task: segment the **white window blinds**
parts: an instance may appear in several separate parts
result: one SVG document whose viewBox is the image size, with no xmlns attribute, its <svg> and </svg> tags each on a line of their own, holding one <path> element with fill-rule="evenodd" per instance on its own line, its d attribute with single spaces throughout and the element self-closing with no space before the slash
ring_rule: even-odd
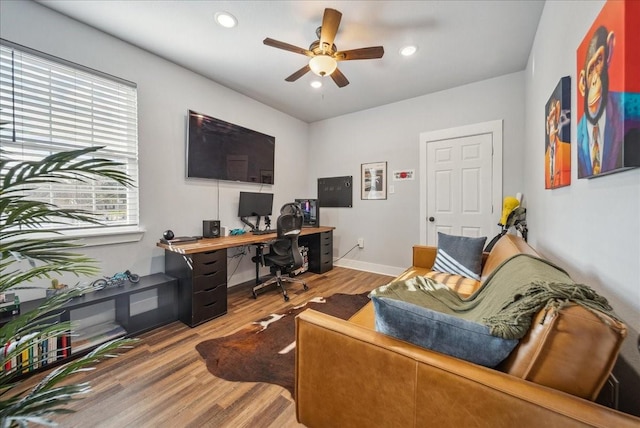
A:
<svg viewBox="0 0 640 428">
<path fill-rule="evenodd" d="M 85 183 L 78 182 L 45 184 L 29 192 L 29 197 L 54 204 L 62 208 L 84 209 L 96 213 L 104 226 L 138 226 L 137 90 L 134 84 L 3 41 L 0 42 L 0 121 L 2 125 L 0 131 L 1 149 L 14 160 L 38 160 L 53 153 L 88 147 L 105 146 L 94 156 L 120 162 L 124 171 L 134 181 L 134 186 L 127 188 L 107 180 Z M 96 226 L 79 223 L 65 225 L 69 230 Z"/>
</svg>

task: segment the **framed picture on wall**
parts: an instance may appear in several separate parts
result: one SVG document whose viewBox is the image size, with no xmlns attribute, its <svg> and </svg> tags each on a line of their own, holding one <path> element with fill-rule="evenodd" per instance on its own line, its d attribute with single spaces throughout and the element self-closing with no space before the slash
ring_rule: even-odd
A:
<svg viewBox="0 0 640 428">
<path fill-rule="evenodd" d="M 578 178 L 592 178 L 640 166 L 640 102 L 640 46 L 640 38 L 637 29 L 640 24 L 640 2 L 632 1 L 614 1 L 608 0 L 605 4 L 577 49 L 577 118 L 577 146 Z"/>
<path fill-rule="evenodd" d="M 571 181 L 571 98 L 570 76 L 562 77 L 545 106 L 545 189 L 552 189 L 570 185 Z"/>
<path fill-rule="evenodd" d="M 361 165 L 361 199 L 366 200 L 382 200 L 387 199 L 387 162 L 377 162 L 375 163 L 367 163 Z"/>
</svg>

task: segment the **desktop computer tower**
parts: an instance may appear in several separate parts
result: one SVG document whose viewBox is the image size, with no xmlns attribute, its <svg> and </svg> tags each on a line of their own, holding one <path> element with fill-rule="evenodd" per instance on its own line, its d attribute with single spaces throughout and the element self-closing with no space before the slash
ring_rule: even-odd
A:
<svg viewBox="0 0 640 428">
<path fill-rule="evenodd" d="M 221 229 L 220 220 L 203 220 L 203 238 L 217 238 L 221 236 Z"/>
<path fill-rule="evenodd" d="M 316 227 L 320 226 L 320 213 L 319 204 L 317 199 L 295 199 L 295 202 L 300 206 L 303 216 L 303 227 Z"/>
</svg>

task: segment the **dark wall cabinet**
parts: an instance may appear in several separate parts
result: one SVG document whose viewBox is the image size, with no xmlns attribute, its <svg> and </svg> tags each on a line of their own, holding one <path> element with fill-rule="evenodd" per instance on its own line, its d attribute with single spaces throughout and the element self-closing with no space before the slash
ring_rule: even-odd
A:
<svg viewBox="0 0 640 428">
<path fill-rule="evenodd" d="M 185 255 L 170 251 L 165 251 L 165 272 L 169 275 L 178 278 L 180 286 L 178 294 L 179 320 L 192 327 L 227 313 L 227 262 L 226 249 L 223 249 Z"/>
</svg>

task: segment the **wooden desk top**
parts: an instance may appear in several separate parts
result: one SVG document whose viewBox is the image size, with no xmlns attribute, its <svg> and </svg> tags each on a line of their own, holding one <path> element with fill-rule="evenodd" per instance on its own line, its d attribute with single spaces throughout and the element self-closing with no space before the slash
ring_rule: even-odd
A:
<svg viewBox="0 0 640 428">
<path fill-rule="evenodd" d="M 258 235 L 254 235 L 250 232 L 240 235 L 227 236 L 216 238 L 204 238 L 197 241 L 183 244 L 171 245 L 158 242 L 156 245 L 161 248 L 182 254 L 191 254 L 236 247 L 270 241 L 276 239 L 277 235 L 275 231 L 273 233 Z M 324 226 L 315 227 L 303 228 L 300 234 L 302 236 L 321 233 L 331 231 L 336 227 Z"/>
</svg>

